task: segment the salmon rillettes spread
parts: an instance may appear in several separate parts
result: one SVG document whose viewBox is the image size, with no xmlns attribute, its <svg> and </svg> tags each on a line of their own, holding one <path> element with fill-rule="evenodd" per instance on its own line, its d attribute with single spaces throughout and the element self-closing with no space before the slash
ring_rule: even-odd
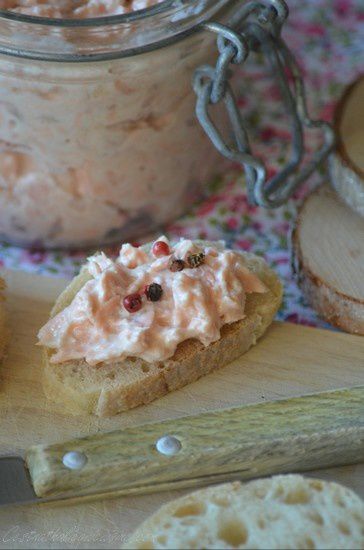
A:
<svg viewBox="0 0 364 550">
<path fill-rule="evenodd" d="M 46 1 L 40 0 L 2 0 L 0 3 L 0 8 L 28 15 L 57 18 L 77 18 L 98 17 L 123 14 L 138 10 L 144 9 L 159 3 L 163 0 L 50 0 Z"/>
<path fill-rule="evenodd" d="M 72 55 L 73 63 L 0 55 L 0 239 L 22 246 L 79 248 L 131 240 L 176 219 L 198 198 L 202 196 L 205 185 L 224 170 L 222 158 L 209 141 L 195 115 L 196 98 L 191 83 L 196 68 L 216 59 L 215 36 L 207 33 L 198 33 L 165 47 L 154 46 L 144 54 L 137 49 L 148 43 L 151 31 L 159 20 L 157 44 L 163 37 L 171 19 L 165 15 L 142 17 L 139 24 L 120 23 L 78 28 L 42 24 L 40 31 L 36 23 L 25 23 L 26 33 L 4 19 L 0 28 L 0 38 L 9 43 L 21 41 L 19 48 L 32 52 L 41 49 L 55 55 Z M 114 16 L 158 4 L 158 0 L 47 0 L 0 0 L 1 8 L 25 15 L 79 19 L 109 15 Z M 110 52 L 118 57 L 102 61 L 93 59 L 94 52 Z M 123 57 L 123 50 L 131 47 L 139 54 Z M 183 4 L 178 14 L 183 18 Z"/>
<path fill-rule="evenodd" d="M 164 361 L 173 356 L 179 343 L 192 338 L 207 346 L 219 339 L 221 326 L 243 319 L 247 292 L 266 293 L 267 289 L 257 276 L 246 267 L 244 258 L 238 253 L 225 249 L 221 243 L 205 243 L 182 240 L 172 247 L 165 237 L 161 237 L 149 251 L 126 244 L 122 246 L 118 258 L 114 261 L 102 253 L 89 258 L 87 268 L 90 278 L 78 292 L 69 306 L 49 320 L 39 333 L 39 343 L 56 351 L 51 357 L 51 363 L 60 363 L 72 360 L 84 359 L 91 365 L 129 357 L 137 357 L 149 362 Z"/>
</svg>

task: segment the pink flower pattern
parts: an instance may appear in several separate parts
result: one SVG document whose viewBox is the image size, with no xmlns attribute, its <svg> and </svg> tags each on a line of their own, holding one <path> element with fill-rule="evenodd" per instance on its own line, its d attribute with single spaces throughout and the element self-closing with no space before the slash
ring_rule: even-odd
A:
<svg viewBox="0 0 364 550">
<path fill-rule="evenodd" d="M 271 212 L 248 204 L 243 177 L 239 166 L 232 166 L 225 176 L 212 185 L 204 201 L 192 208 L 188 214 L 165 229 L 170 238 L 187 237 L 191 238 L 224 239 L 229 247 L 239 250 L 251 251 L 263 256 L 277 271 L 284 282 L 285 292 L 283 304 L 278 319 L 310 326 L 327 326 L 306 303 L 292 275 L 290 257 L 289 238 L 297 206 L 309 189 L 326 176 L 323 170 L 318 171 L 287 205 Z M 364 55 L 364 2 L 360 0 L 318 0 L 310 2 L 299 0 L 289 0 L 290 16 L 283 34 L 286 41 L 295 54 L 305 76 L 309 107 L 314 116 L 331 120 L 335 105 L 345 87 L 363 71 L 362 62 Z M 236 86 L 236 94 L 246 122 L 249 126 L 255 154 L 262 158 L 269 159 L 267 165 L 269 176 L 274 175 L 282 166 L 284 155 L 288 154 L 291 139 L 286 117 L 282 115 L 282 109 L 279 89 L 267 72 L 259 57 L 246 63 L 240 70 L 240 77 Z M 24 270 L 44 275 L 72 277 L 79 269 L 89 252 L 66 253 L 37 250 L 26 251 L 18 248 L 2 245 L 0 249 L 0 266 Z M 320 137 L 309 131 L 306 143 L 308 154 L 318 145 Z M 117 254 L 117 246 L 106 251 L 111 254 Z"/>
</svg>

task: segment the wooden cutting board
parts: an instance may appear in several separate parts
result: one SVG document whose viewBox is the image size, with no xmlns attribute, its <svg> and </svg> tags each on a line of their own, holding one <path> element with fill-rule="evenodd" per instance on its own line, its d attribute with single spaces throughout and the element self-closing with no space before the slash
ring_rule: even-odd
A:
<svg viewBox="0 0 364 550">
<path fill-rule="evenodd" d="M 8 286 L 7 299 L 12 335 L 7 357 L 1 368 L 0 399 L 0 454 L 23 453 L 26 448 L 36 443 L 57 442 L 74 437 L 167 419 L 250 403 L 255 403 L 364 384 L 364 341 L 362 337 L 280 323 L 275 323 L 260 343 L 247 354 L 227 367 L 185 388 L 149 405 L 110 419 L 67 415 L 61 406 L 45 401 L 40 382 L 41 369 L 39 349 L 35 346 L 37 331 L 47 318 L 51 304 L 67 282 L 18 272 L 6 272 L 5 277 Z M 180 495 L 183 490 L 146 496 L 109 500 L 84 504 L 58 504 L 1 508 L 0 513 L 0 548 L 117 548 L 140 522 L 162 504 Z M 359 465 L 313 473 L 324 478 L 334 479 L 354 488 L 364 496 L 364 465 Z"/>
</svg>

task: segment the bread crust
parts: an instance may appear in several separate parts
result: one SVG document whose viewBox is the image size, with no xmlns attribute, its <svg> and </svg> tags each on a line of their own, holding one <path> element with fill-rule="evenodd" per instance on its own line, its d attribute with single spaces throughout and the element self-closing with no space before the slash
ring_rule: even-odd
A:
<svg viewBox="0 0 364 550">
<path fill-rule="evenodd" d="M 249 268 L 257 274 L 269 289 L 268 293 L 247 295 L 246 319 L 221 327 L 221 339 L 205 348 L 198 340 L 188 340 L 181 343 L 172 358 L 164 362 L 151 363 L 135 358 L 105 363 L 97 367 L 88 365 L 84 360 L 65 362 L 61 364 L 51 364 L 50 359 L 55 350 L 44 348 L 44 370 L 43 383 L 46 395 L 51 400 L 64 403 L 68 412 L 75 414 L 89 413 L 102 417 L 110 416 L 150 402 L 184 386 L 217 369 L 224 366 L 246 352 L 262 335 L 271 323 L 280 305 L 282 297 L 282 286 L 277 276 L 262 259 L 250 254 L 244 254 Z M 69 305 L 76 294 L 90 278 L 87 268 L 83 268 L 80 273 L 58 298 L 51 313 L 52 317 Z"/>
</svg>

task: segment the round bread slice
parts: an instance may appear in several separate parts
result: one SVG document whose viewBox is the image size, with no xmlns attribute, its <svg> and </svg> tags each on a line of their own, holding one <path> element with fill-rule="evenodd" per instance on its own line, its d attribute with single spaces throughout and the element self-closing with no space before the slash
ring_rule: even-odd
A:
<svg viewBox="0 0 364 550">
<path fill-rule="evenodd" d="M 215 549 L 251 548 L 258 549 L 319 549 L 364 548 L 364 503 L 357 495 L 347 488 L 335 483 L 306 478 L 298 475 L 285 475 L 253 481 L 244 485 L 238 482 L 203 489 L 169 503 L 163 507 L 143 523 L 134 533 L 124 547 L 130 549 L 190 549 L 194 548 Z"/>
<path fill-rule="evenodd" d="M 61 364 L 52 364 L 50 360 L 53 350 L 45 348 L 44 389 L 47 397 L 53 401 L 62 402 L 68 412 L 73 414 L 92 413 L 102 417 L 114 415 L 118 413 L 150 402 L 172 391 L 179 389 L 218 368 L 226 365 L 247 351 L 263 334 L 271 323 L 282 301 L 282 286 L 276 274 L 263 259 L 251 254 L 243 253 L 247 267 L 263 281 L 269 290 L 263 294 L 253 293 L 247 295 L 246 306 L 246 316 L 243 320 L 222 326 L 220 340 L 206 347 L 197 340 L 192 339 L 182 342 L 178 347 L 173 357 L 163 362 L 151 363 L 132 357 L 125 360 L 108 362 L 95 367 L 88 364 L 83 360 L 65 362 Z M 85 266 L 79 274 L 59 297 L 51 313 L 52 317 L 69 305 L 77 293 L 91 277 Z"/>
</svg>

